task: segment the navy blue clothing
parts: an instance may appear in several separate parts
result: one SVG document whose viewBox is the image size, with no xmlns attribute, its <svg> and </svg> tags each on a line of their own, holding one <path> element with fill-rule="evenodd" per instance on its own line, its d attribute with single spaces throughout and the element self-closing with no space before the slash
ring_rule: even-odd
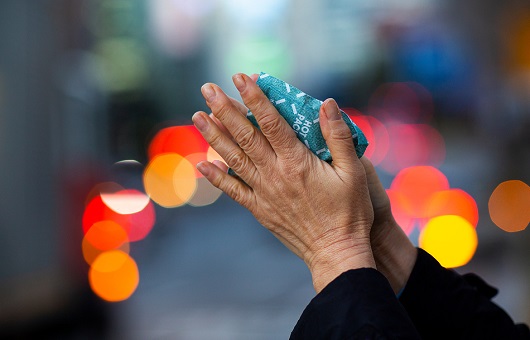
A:
<svg viewBox="0 0 530 340">
<path fill-rule="evenodd" d="M 474 274 L 460 275 L 453 270 L 445 269 L 429 254 L 422 249 L 418 249 L 418 257 L 405 289 L 399 299 L 422 337 L 426 339 L 530 339 L 530 331 L 526 325 L 522 324 L 516 325 L 509 315 L 501 308 L 490 300 L 499 292 L 484 282 L 481 278 Z"/>
<path fill-rule="evenodd" d="M 516 325 L 506 312 L 489 300 L 497 293 L 496 289 L 488 285 L 475 274 L 460 275 L 454 271 L 443 268 L 435 259 L 423 250 L 418 249 L 418 257 L 405 289 L 398 301 L 385 277 L 375 269 L 366 268 L 353 270 L 343 273 L 321 291 L 307 306 L 292 332 L 291 339 L 421 339 L 457 339 L 530 339 L 530 331 L 526 325 Z"/>
<path fill-rule="evenodd" d="M 291 334 L 290 340 L 304 339 L 421 339 L 405 310 L 396 297 L 387 279 L 375 269 L 369 268 L 363 268 L 349 271 L 342 274 L 324 288 L 307 306 Z"/>
</svg>

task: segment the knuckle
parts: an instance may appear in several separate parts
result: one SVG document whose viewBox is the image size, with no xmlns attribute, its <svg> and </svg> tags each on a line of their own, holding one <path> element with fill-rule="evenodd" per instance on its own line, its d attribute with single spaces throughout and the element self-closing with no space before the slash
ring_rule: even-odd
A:
<svg viewBox="0 0 530 340">
<path fill-rule="evenodd" d="M 256 129 L 252 126 L 245 126 L 240 129 L 234 134 L 234 138 L 236 141 L 240 146 L 242 148 L 246 150 L 252 148 L 258 142 L 257 133 L 257 129 Z"/>
<path fill-rule="evenodd" d="M 266 115 L 261 118 L 260 123 L 262 130 L 270 132 L 275 132 L 279 130 L 280 126 L 280 121 L 279 116 L 267 115 Z"/>
<path fill-rule="evenodd" d="M 241 190 L 235 184 L 231 184 L 228 188 L 229 193 L 228 194 L 232 199 L 245 207 L 248 207 L 248 200 Z"/>
<path fill-rule="evenodd" d="M 248 95 L 246 96 L 245 101 L 246 105 L 253 111 L 257 111 L 259 112 L 263 110 L 269 103 L 268 99 L 261 93 L 256 89 L 255 91 L 249 91 Z"/>
<path fill-rule="evenodd" d="M 235 150 L 235 151 L 230 152 L 225 159 L 229 166 L 233 168 L 236 172 L 240 172 L 241 170 L 245 171 L 248 167 L 248 159 L 244 154 L 244 153 L 239 150 Z"/>
<path fill-rule="evenodd" d="M 221 134 L 215 133 L 213 133 L 209 135 L 207 141 L 211 146 L 215 148 L 223 143 L 223 137 Z"/>
<path fill-rule="evenodd" d="M 218 104 L 213 109 L 212 107 L 213 115 L 221 121 L 227 117 L 228 117 L 230 113 L 233 109 L 231 103 L 225 100 L 219 100 Z"/>
</svg>

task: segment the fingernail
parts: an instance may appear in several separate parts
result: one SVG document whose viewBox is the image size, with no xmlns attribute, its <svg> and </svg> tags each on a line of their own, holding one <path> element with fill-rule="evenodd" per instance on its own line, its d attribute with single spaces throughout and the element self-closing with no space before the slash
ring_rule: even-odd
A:
<svg viewBox="0 0 530 340">
<path fill-rule="evenodd" d="M 341 117 L 339 109 L 337 104 L 334 99 L 329 99 L 325 101 L 324 106 L 324 110 L 328 119 L 328 120 L 333 121 L 339 120 Z"/>
<path fill-rule="evenodd" d="M 201 172 L 206 178 L 210 173 L 210 170 L 208 166 L 207 167 L 204 160 L 196 165 L 196 167 L 200 173 Z"/>
<path fill-rule="evenodd" d="M 193 115 L 192 120 L 197 129 L 202 132 L 206 131 L 208 127 L 208 123 L 207 122 L 200 112 L 197 112 Z"/>
<path fill-rule="evenodd" d="M 246 83 L 244 77 L 240 74 L 235 74 L 233 77 L 233 81 L 236 87 L 240 92 L 243 91 L 246 86 Z"/>
<path fill-rule="evenodd" d="M 212 85 L 210 84 L 206 84 L 202 86 L 201 91 L 203 95 L 207 101 L 213 101 L 216 95 L 216 93 Z"/>
</svg>

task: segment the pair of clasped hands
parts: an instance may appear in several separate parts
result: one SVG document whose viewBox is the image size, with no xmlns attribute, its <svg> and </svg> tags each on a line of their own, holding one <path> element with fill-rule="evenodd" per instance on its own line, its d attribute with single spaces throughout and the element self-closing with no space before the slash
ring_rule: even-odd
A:
<svg viewBox="0 0 530 340">
<path fill-rule="evenodd" d="M 320 127 L 333 159 L 331 165 L 319 159 L 298 139 L 294 131 L 274 107 L 256 83 L 258 75 L 235 74 L 232 81 L 242 97 L 242 103 L 226 95 L 219 86 L 209 83 L 202 86 L 201 91 L 212 114 L 199 111 L 194 114 L 193 122 L 206 140 L 222 157 L 239 177 L 227 174 L 228 167 L 220 161 L 209 162 L 204 161 L 197 164 L 198 170 L 214 185 L 251 212 L 257 220 L 306 263 L 311 273 L 314 287 L 317 293 L 342 273 L 352 269 L 365 268 L 376 268 L 386 276 L 395 292 L 400 291 L 408 280 L 416 259 L 416 250 L 393 218 L 388 197 L 371 163 L 363 156 L 360 160 L 356 155 L 351 131 L 341 117 L 337 103 L 332 99 L 327 99 L 321 107 L 319 114 Z M 256 128 L 245 116 L 249 108 L 259 123 L 260 129 Z"/>
</svg>

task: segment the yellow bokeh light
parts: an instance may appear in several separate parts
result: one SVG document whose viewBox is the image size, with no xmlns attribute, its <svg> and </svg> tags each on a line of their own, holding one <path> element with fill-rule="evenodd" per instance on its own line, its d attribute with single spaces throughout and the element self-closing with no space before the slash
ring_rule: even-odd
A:
<svg viewBox="0 0 530 340">
<path fill-rule="evenodd" d="M 144 173 L 144 184 L 146 192 L 151 199 L 161 206 L 168 208 L 180 206 L 187 203 L 194 193 L 197 187 L 197 180 L 195 174 L 195 167 L 187 160 L 179 154 L 171 153 L 166 153 L 153 158 L 148 164 Z"/>
<path fill-rule="evenodd" d="M 441 265 L 447 268 L 453 268 L 462 266 L 468 263 L 475 253 L 478 244 L 478 240 L 476 230 L 467 220 L 462 217 L 454 215 L 445 215 L 433 218 L 428 222 L 422 231 L 419 238 L 419 246 L 429 253 L 439 261 Z"/>
<path fill-rule="evenodd" d="M 525 230 L 530 222 L 530 187 L 524 182 L 517 180 L 510 180 L 502 183 L 496 188 L 490 197 L 488 205 L 490 216 L 493 222 L 501 229 L 508 232 L 515 232 Z"/>
<path fill-rule="evenodd" d="M 118 250 L 114 250 L 103 253 L 96 258 L 91 267 L 89 273 L 89 280 L 91 288 L 98 296 L 104 300 L 111 302 L 123 301 L 131 296 L 137 288 L 139 281 L 139 275 L 138 268 L 134 260 L 127 254 Z"/>
</svg>

